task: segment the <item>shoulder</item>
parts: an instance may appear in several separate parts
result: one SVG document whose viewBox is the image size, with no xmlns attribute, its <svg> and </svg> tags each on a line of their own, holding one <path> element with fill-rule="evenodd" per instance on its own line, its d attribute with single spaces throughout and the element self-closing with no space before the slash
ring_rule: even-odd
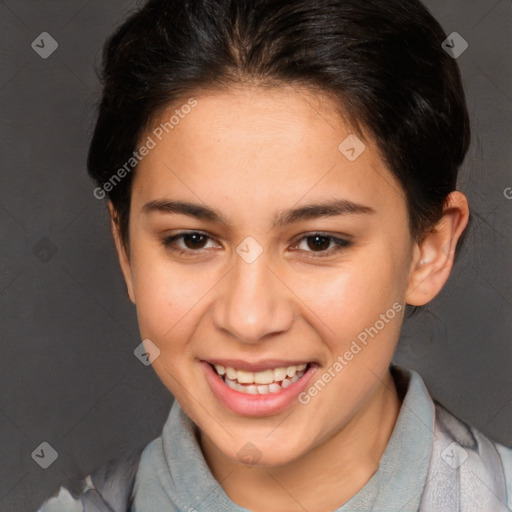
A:
<svg viewBox="0 0 512 512">
<path fill-rule="evenodd" d="M 73 495 L 70 490 L 62 486 L 58 490 L 52 497 L 45 501 L 41 507 L 36 512 L 83 512 L 84 510 L 81 498 Z M 85 482 L 90 481 L 90 475 L 83 481 Z M 84 486 L 83 492 L 87 492 L 88 488 Z"/>
<path fill-rule="evenodd" d="M 89 509 L 88 504 L 94 505 L 93 509 L 101 512 L 105 511 L 112 512 L 125 511 L 130 504 L 132 491 L 142 449 L 137 449 L 121 454 L 118 458 L 110 460 L 80 482 L 79 490 L 74 492 L 61 486 L 56 494 L 45 502 L 37 512 L 84 512 Z"/>
<path fill-rule="evenodd" d="M 501 506 L 506 504 L 507 508 L 512 510 L 512 449 L 494 441 L 474 427 L 459 419 L 435 400 L 435 438 L 434 449 L 440 462 L 439 467 L 444 468 L 444 479 L 448 480 L 446 470 L 455 477 L 458 485 L 465 485 L 465 492 L 471 492 L 476 493 L 475 489 L 482 487 L 478 492 L 479 498 L 491 491 L 489 499 L 500 498 L 496 506 Z"/>
<path fill-rule="evenodd" d="M 495 443 L 497 451 L 498 451 L 503 467 L 506 485 L 507 495 L 507 504 L 508 508 L 512 510 L 512 447 L 507 447 L 498 443 Z"/>
</svg>

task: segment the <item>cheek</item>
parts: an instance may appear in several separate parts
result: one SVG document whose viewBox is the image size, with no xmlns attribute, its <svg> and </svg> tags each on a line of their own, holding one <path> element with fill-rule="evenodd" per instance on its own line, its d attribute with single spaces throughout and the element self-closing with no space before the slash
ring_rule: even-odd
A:
<svg viewBox="0 0 512 512">
<path fill-rule="evenodd" d="M 156 340 L 162 345 L 168 340 L 179 342 L 183 338 L 184 330 L 193 316 L 194 307 L 199 304 L 205 293 L 211 286 L 208 281 L 208 273 L 201 273 L 200 277 L 193 269 L 193 265 L 187 266 L 173 264 L 168 260 L 150 251 L 140 251 L 132 264 L 135 295 L 139 328 L 143 337 Z"/>
<path fill-rule="evenodd" d="M 328 345 L 333 356 L 344 353 L 355 338 L 377 322 L 381 327 L 380 317 L 391 309 L 389 316 L 395 318 L 394 304 L 403 300 L 404 277 L 402 267 L 396 265 L 390 251 L 387 252 L 388 256 L 377 259 L 376 254 L 387 254 L 383 251 L 368 251 L 368 257 L 352 260 L 328 272 L 312 274 L 307 278 L 302 277 L 296 281 L 297 294 L 305 305 L 303 312 Z M 379 338 L 389 340 L 382 348 L 387 353 L 389 347 L 398 336 L 400 321 L 387 322 L 379 334 Z"/>
<path fill-rule="evenodd" d="M 147 255 L 138 259 L 138 264 L 133 267 L 137 314 L 140 334 L 143 339 L 150 339 L 160 348 L 160 354 L 152 364 L 153 369 L 172 394 L 183 403 L 187 401 L 187 396 L 182 383 L 186 382 L 191 369 L 190 365 L 194 355 L 187 352 L 190 346 L 189 341 L 193 336 L 198 320 L 196 316 L 200 310 L 201 300 L 214 283 L 207 282 L 208 273 L 199 277 L 190 270 L 181 268 L 157 257 Z"/>
</svg>

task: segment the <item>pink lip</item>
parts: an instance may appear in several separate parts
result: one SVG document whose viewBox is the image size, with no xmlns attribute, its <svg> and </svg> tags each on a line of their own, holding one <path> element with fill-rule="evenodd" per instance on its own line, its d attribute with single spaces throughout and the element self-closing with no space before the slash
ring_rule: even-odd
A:
<svg viewBox="0 0 512 512">
<path fill-rule="evenodd" d="M 278 359 L 269 359 L 257 362 L 250 362 L 238 359 L 209 359 L 204 361 L 214 365 L 219 364 L 225 367 L 231 367 L 237 369 L 256 372 L 282 367 L 297 366 L 301 364 L 307 364 L 311 361 L 299 361 L 297 360 L 293 361 Z"/>
<path fill-rule="evenodd" d="M 214 369 L 211 364 L 205 361 L 200 361 L 200 364 L 210 388 L 214 394 L 225 407 L 237 414 L 249 416 L 260 416 L 276 414 L 286 409 L 296 400 L 298 395 L 307 387 L 312 377 L 318 369 L 318 365 L 313 363 L 299 380 L 277 393 L 270 393 L 263 395 L 252 395 L 236 391 L 228 387 Z M 292 365 L 287 363 L 284 365 L 282 361 L 277 365 L 271 367 L 288 366 Z"/>
</svg>

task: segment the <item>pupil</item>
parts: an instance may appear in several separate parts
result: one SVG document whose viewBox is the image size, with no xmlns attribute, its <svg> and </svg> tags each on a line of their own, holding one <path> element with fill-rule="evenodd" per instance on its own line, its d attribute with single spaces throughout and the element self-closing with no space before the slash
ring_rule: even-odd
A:
<svg viewBox="0 0 512 512">
<path fill-rule="evenodd" d="M 201 242 L 205 243 L 204 242 L 205 235 L 195 233 L 193 234 L 188 234 L 184 235 L 184 238 L 185 242 L 190 242 L 192 238 L 192 248 L 198 248 L 197 244 L 201 245 Z M 187 247 L 190 244 L 186 243 Z"/>
<path fill-rule="evenodd" d="M 318 235 L 313 235 L 315 236 L 309 237 L 310 240 L 313 239 L 316 241 L 309 247 L 312 248 L 323 249 L 327 249 L 329 245 L 329 241 L 327 237 L 325 237 Z"/>
</svg>

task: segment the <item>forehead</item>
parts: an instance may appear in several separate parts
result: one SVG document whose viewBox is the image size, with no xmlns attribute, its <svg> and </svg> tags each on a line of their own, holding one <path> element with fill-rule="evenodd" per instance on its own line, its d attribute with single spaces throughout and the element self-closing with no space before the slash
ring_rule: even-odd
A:
<svg viewBox="0 0 512 512">
<path fill-rule="evenodd" d="M 229 91 L 201 92 L 194 94 L 192 104 L 189 97 L 167 109 L 154 119 L 144 138 L 150 136 L 156 145 L 139 164 L 134 181 L 133 192 L 136 201 L 181 197 L 209 203 L 225 211 L 235 208 L 256 212 L 264 206 L 276 211 L 276 207 L 335 196 L 362 203 L 371 201 L 374 209 L 406 205 L 400 186 L 381 158 L 375 143 L 370 137 L 358 135 L 340 114 L 338 105 L 328 97 L 292 87 L 267 89 L 252 87 L 241 87 Z"/>
</svg>

